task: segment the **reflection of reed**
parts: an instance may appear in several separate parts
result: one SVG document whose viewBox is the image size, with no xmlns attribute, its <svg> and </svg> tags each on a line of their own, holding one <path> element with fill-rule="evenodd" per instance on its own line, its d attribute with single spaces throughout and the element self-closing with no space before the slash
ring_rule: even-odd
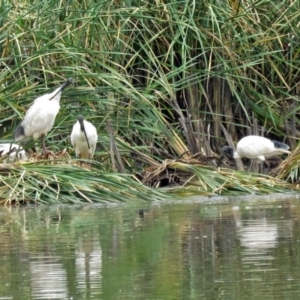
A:
<svg viewBox="0 0 300 300">
<path fill-rule="evenodd" d="M 38 256 L 40 257 L 35 257 L 35 261 L 30 262 L 31 277 L 31 281 L 32 295 L 33 299 L 67 299 L 68 293 L 67 294 L 66 273 L 62 265 L 60 262 L 60 258 L 57 256 L 52 256 L 48 257 L 42 256 Z"/>
</svg>

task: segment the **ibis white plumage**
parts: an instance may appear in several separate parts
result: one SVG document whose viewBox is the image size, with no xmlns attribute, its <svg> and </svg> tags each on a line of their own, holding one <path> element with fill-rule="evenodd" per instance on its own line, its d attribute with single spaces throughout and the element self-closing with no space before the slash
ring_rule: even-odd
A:
<svg viewBox="0 0 300 300">
<path fill-rule="evenodd" d="M 242 138 L 237 144 L 236 151 L 235 151 L 229 146 L 225 146 L 221 149 L 221 153 L 218 165 L 219 168 L 222 163 L 222 159 L 226 156 L 233 157 L 234 159 L 243 158 L 247 158 L 252 160 L 265 161 L 265 159 L 284 154 L 290 154 L 289 147 L 287 144 L 271 140 L 261 136 L 250 135 Z"/>
<path fill-rule="evenodd" d="M 62 90 L 72 83 L 73 79 L 69 77 L 69 79 L 51 93 L 43 95 L 35 99 L 33 103 L 26 113 L 24 119 L 15 130 L 14 135 L 15 141 L 19 141 L 27 137 L 32 137 L 36 139 L 40 138 L 42 145 L 42 151 L 44 155 L 47 152 L 44 140 L 45 136 L 52 129 L 57 114 L 58 114 L 60 107 L 60 102 L 61 94 Z"/>
<path fill-rule="evenodd" d="M 73 127 L 71 135 L 71 143 L 75 150 L 76 154 L 76 156 L 85 159 L 92 159 L 95 151 L 98 138 L 97 131 L 95 127 L 89 122 L 83 119 L 84 118 L 80 115 L 79 115 L 76 122 Z"/>
<path fill-rule="evenodd" d="M 11 162 L 19 159 L 20 160 L 28 160 L 28 156 L 24 149 L 23 148 L 17 144 L 11 143 L 2 143 L 4 144 L 0 144 L 0 156 L 8 155 L 8 158 L 4 161 L 9 162 Z"/>
</svg>

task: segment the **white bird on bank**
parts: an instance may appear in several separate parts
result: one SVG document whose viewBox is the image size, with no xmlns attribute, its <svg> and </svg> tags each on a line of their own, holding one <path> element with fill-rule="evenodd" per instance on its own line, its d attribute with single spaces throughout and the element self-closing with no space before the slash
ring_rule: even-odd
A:
<svg viewBox="0 0 300 300">
<path fill-rule="evenodd" d="M 11 143 L 2 143 L 4 144 L 0 144 L 0 157 L 3 157 L 4 155 L 8 155 L 8 158 L 4 160 L 7 162 L 12 162 L 16 160 L 28 160 L 28 156 L 24 149 L 23 148 L 17 144 Z"/>
<path fill-rule="evenodd" d="M 19 125 L 16 129 L 14 133 L 14 137 L 15 141 L 19 141 L 27 137 L 32 137 L 35 139 L 41 138 L 42 150 L 43 154 L 45 154 L 47 150 L 44 141 L 45 135 L 52 129 L 57 114 L 58 114 L 60 107 L 60 103 L 61 94 L 62 90 L 72 83 L 73 79 L 69 78 L 66 82 L 52 92 L 53 93 L 43 95 L 35 99 L 33 103 L 26 113 L 24 120 Z"/>
<path fill-rule="evenodd" d="M 71 143 L 75 150 L 76 154 L 76 156 L 85 159 L 91 159 L 93 158 L 96 147 L 98 137 L 96 128 L 89 122 L 83 119 L 84 118 L 80 115 L 79 115 L 76 123 L 74 124 L 73 129 L 71 135 Z"/>
<path fill-rule="evenodd" d="M 261 136 L 250 135 L 241 139 L 237 144 L 236 151 L 235 151 L 229 146 L 225 146 L 221 149 L 221 153 L 220 158 L 218 163 L 218 167 L 220 167 L 222 163 L 223 158 L 226 156 L 232 157 L 235 159 L 247 158 L 251 160 L 258 160 L 263 162 L 267 158 L 272 158 L 272 157 L 284 154 L 290 154 L 289 147 L 287 144 L 271 140 Z"/>
</svg>

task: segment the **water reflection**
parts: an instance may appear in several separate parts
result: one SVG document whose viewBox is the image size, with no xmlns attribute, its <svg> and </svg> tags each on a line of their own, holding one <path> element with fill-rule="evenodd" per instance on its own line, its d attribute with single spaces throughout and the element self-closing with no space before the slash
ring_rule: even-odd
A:
<svg viewBox="0 0 300 300">
<path fill-rule="evenodd" d="M 87 298 L 90 293 L 94 293 L 94 291 L 101 290 L 102 286 L 102 252 L 99 241 L 95 235 L 88 236 L 84 235 L 86 236 L 81 236 L 78 242 L 77 249 L 75 253 L 76 259 L 76 273 L 77 293 L 81 295 L 85 295 Z"/>
<path fill-rule="evenodd" d="M 30 257 L 31 285 L 32 299 L 67 299 L 69 294 L 68 285 L 68 278 L 67 271 L 63 263 L 63 257 L 55 255 L 48 250 L 47 255 L 43 254 Z M 101 272 L 102 266 L 102 252 L 98 237 L 92 233 L 81 235 L 78 239 L 77 245 L 75 247 L 75 264 L 76 290 L 73 294 L 80 296 L 80 299 L 90 298 L 88 296 L 94 294 L 98 295 L 101 294 L 101 284 L 102 276 Z"/>
<path fill-rule="evenodd" d="M 30 263 L 31 277 L 31 281 L 32 299 L 67 299 L 68 292 L 67 288 L 66 273 L 62 264 L 59 256 L 51 256 L 47 257 L 43 256 L 38 256 L 33 259 Z"/>
<path fill-rule="evenodd" d="M 138 207 L 89 207 L 79 208 L 69 207 L 47 208 L 43 207 L 9 209 L 0 209 L 0 264 L 0 298 L 23 299 L 206 299 L 297 299 L 300 286 L 298 279 L 300 275 L 300 228 L 298 224 L 300 206 L 297 200 L 290 199 L 269 203 L 258 202 L 247 206 L 243 203 L 179 204 L 160 206 L 149 205 L 142 210 Z"/>
<path fill-rule="evenodd" d="M 238 227 L 238 233 L 242 246 L 245 247 L 244 254 L 253 255 L 261 253 L 265 253 L 269 249 L 275 248 L 277 246 L 278 232 L 278 228 L 277 224 L 268 224 L 266 219 L 259 220 L 254 220 L 245 222 L 242 227 Z"/>
<path fill-rule="evenodd" d="M 284 242 L 290 241 L 293 234 L 292 230 L 293 226 L 293 222 L 291 219 L 285 220 L 283 218 L 274 220 L 270 217 L 270 208 L 266 208 L 256 208 L 248 209 L 246 214 L 234 208 L 234 216 L 236 223 L 236 230 L 237 236 L 240 242 L 241 250 L 240 252 L 243 269 L 246 272 L 250 272 L 252 276 L 248 276 L 244 272 L 243 280 L 248 281 L 261 281 L 262 279 L 260 272 L 267 273 L 277 272 L 278 266 L 275 261 L 278 259 L 278 251 L 280 247 L 282 247 Z"/>
<path fill-rule="evenodd" d="M 254 255 L 260 253 L 266 253 L 266 251 L 273 249 L 277 247 L 278 243 L 279 236 L 283 238 L 292 237 L 292 220 L 280 220 L 272 221 L 268 220 L 266 216 L 259 216 L 255 218 L 251 219 L 241 220 L 241 215 L 239 212 L 235 212 L 234 217 L 235 215 L 236 226 L 238 238 L 240 239 L 241 245 L 244 248 L 243 253 L 250 255 Z M 279 231 L 281 232 L 279 235 Z"/>
</svg>

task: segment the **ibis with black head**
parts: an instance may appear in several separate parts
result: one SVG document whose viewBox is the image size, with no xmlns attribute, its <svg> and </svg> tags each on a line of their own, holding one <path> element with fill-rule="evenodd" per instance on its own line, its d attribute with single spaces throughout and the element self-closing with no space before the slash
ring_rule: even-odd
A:
<svg viewBox="0 0 300 300">
<path fill-rule="evenodd" d="M 35 99 L 32 105 L 27 111 L 23 121 L 19 125 L 16 129 L 14 133 L 14 138 L 16 142 L 22 140 L 26 137 L 32 137 L 36 139 L 40 138 L 42 146 L 42 154 L 46 154 L 47 151 L 44 140 L 47 134 L 53 127 L 55 119 L 60 109 L 60 104 L 61 92 L 69 85 L 73 82 L 73 78 L 68 78 L 62 85 L 56 89 L 51 93 L 43 95 Z"/>
<path fill-rule="evenodd" d="M 247 158 L 251 160 L 256 160 L 263 162 L 266 158 L 270 158 L 284 154 L 290 154 L 289 147 L 287 144 L 276 141 L 271 140 L 267 138 L 260 136 L 252 135 L 244 137 L 238 142 L 236 148 L 235 152 L 232 147 L 228 146 L 224 146 L 221 150 L 220 158 L 218 163 L 218 167 L 220 167 L 222 163 L 223 158 L 226 156 L 236 159 Z"/>
<path fill-rule="evenodd" d="M 75 150 L 76 154 L 76 156 L 85 159 L 92 159 L 94 155 L 98 138 L 97 131 L 94 125 L 91 123 L 85 120 L 84 119 L 81 115 L 79 115 L 76 122 L 73 127 L 71 135 L 71 143 Z"/>
</svg>

